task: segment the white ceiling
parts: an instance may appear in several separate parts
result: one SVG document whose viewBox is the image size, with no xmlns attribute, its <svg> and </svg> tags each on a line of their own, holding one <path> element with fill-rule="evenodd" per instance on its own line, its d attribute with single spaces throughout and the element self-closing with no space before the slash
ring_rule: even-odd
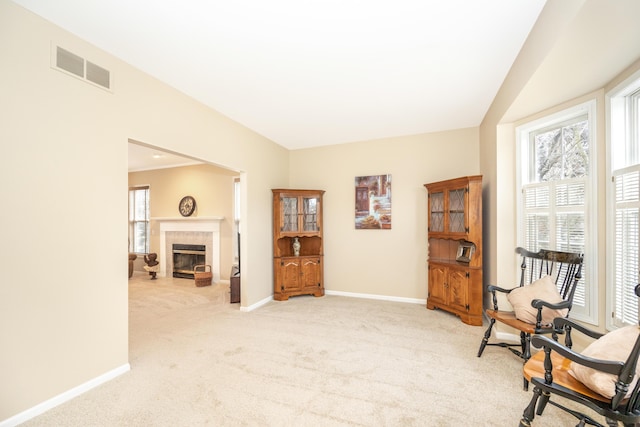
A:
<svg viewBox="0 0 640 427">
<path fill-rule="evenodd" d="M 132 143 L 128 143 L 128 171 L 131 172 L 185 166 L 197 164 L 201 164 L 201 161 L 184 157 L 178 154 L 168 152 L 143 145 Z"/>
<path fill-rule="evenodd" d="M 310 0 L 154 0 L 13 0 L 21 5 L 287 148 L 294 149 L 478 126 L 482 120 L 541 10 L 546 0 Z"/>
</svg>

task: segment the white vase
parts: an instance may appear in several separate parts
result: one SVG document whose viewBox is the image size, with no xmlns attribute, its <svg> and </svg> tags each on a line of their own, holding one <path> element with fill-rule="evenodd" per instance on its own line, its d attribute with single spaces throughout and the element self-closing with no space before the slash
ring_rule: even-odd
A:
<svg viewBox="0 0 640 427">
<path fill-rule="evenodd" d="M 293 242 L 292 245 L 294 253 L 294 256 L 299 256 L 300 254 L 300 243 L 297 237 L 295 237 Z"/>
</svg>

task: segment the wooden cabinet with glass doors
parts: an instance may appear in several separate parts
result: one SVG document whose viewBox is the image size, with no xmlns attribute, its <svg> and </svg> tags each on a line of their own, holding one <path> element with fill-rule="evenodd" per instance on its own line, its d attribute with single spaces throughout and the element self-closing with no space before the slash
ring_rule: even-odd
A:
<svg viewBox="0 0 640 427">
<path fill-rule="evenodd" d="M 281 301 L 287 300 L 291 296 L 310 294 L 319 297 L 324 295 L 323 272 L 323 239 L 322 216 L 322 198 L 324 191 L 314 190 L 273 189 L 273 243 L 274 265 L 274 299 Z"/>
<path fill-rule="evenodd" d="M 428 194 L 428 245 L 429 249 L 427 309 L 438 308 L 457 315 L 466 324 L 482 326 L 482 293 L 483 289 L 482 256 L 482 176 L 469 176 L 449 180 L 425 184 Z"/>
</svg>

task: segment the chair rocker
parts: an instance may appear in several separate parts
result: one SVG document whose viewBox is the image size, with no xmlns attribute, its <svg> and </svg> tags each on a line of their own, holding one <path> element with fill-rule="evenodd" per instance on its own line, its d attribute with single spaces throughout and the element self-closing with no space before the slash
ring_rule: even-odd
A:
<svg viewBox="0 0 640 427">
<path fill-rule="evenodd" d="M 530 342 L 532 334 L 551 334 L 554 340 L 565 331 L 554 326 L 552 313 L 567 313 L 560 317 L 568 317 L 577 285 L 580 279 L 583 262 L 583 254 L 540 249 L 538 252 L 531 252 L 519 246 L 515 251 L 522 257 L 519 287 L 508 289 L 493 285 L 489 285 L 486 290 L 492 294 L 493 309 L 486 309 L 485 313 L 490 321 L 481 343 L 477 356 L 481 358 L 486 346 L 498 346 L 506 348 L 526 362 L 531 357 Z M 492 328 L 497 321 L 520 331 L 520 343 L 490 342 Z M 555 286 L 557 300 L 553 302 L 548 301 L 540 297 L 536 298 L 536 294 L 539 284 L 545 280 L 549 282 L 546 288 Z M 510 311 L 500 310 L 498 306 L 497 292 L 512 296 L 515 304 L 516 293 L 521 302 Z M 524 389 L 528 390 L 528 381 L 524 378 Z M 529 311 L 528 318 L 522 315 L 522 311 Z M 545 307 L 552 311 L 542 312 Z M 537 285 L 530 287 L 526 285 Z"/>
<path fill-rule="evenodd" d="M 525 363 L 523 370 L 524 375 L 534 387 L 531 401 L 525 409 L 519 427 L 530 427 L 535 415 L 542 415 L 547 403 L 551 404 L 575 416 L 579 421 L 577 426 L 590 425 L 604 427 L 599 422 L 575 409 L 571 409 L 551 399 L 559 398 L 574 402 L 571 406 L 583 405 L 603 417 L 607 426 L 618 426 L 620 421 L 626 427 L 640 426 L 640 381 L 632 382 L 638 373 L 637 363 L 640 352 L 640 329 L 637 325 L 621 328 L 607 334 L 601 334 L 588 329 L 568 319 L 558 318 L 554 320 L 555 327 L 565 329 L 569 337 L 572 331 L 578 331 L 596 340 L 580 354 L 561 344 L 545 336 L 536 335 L 532 336 L 532 345 L 543 348 Z M 635 289 L 636 295 L 640 296 L 640 284 Z"/>
</svg>

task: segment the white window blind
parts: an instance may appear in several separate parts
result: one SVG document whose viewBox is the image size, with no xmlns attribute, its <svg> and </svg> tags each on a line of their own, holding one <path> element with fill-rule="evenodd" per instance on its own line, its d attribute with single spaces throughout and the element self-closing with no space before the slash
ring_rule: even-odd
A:
<svg viewBox="0 0 640 427">
<path fill-rule="evenodd" d="M 638 308 L 638 299 L 634 291 L 639 282 L 640 216 L 640 72 L 637 72 L 607 95 L 607 106 L 610 125 L 608 131 L 608 146 L 610 182 L 608 189 L 608 201 L 607 246 L 612 249 L 607 250 L 607 309 L 610 314 L 607 318 L 607 328 L 614 328 L 629 324 L 638 324 L 639 317 Z"/>
<path fill-rule="evenodd" d="M 585 253 L 585 232 L 586 203 L 585 196 L 586 178 L 575 178 L 571 179 L 524 185 L 522 189 L 524 206 L 524 247 L 535 252 L 541 249 L 552 249 L 569 252 Z M 577 288 L 574 297 L 574 306 L 586 306 L 586 297 L 584 283 L 586 279 L 586 273 L 583 269 L 581 283 Z"/>
<path fill-rule="evenodd" d="M 640 164 L 635 166 L 614 172 L 615 226 L 614 289 L 615 306 L 613 315 L 618 326 L 622 324 L 634 324 L 638 322 L 638 298 L 634 292 L 635 286 L 639 283 L 638 270 L 639 224 L 640 202 Z"/>
</svg>

